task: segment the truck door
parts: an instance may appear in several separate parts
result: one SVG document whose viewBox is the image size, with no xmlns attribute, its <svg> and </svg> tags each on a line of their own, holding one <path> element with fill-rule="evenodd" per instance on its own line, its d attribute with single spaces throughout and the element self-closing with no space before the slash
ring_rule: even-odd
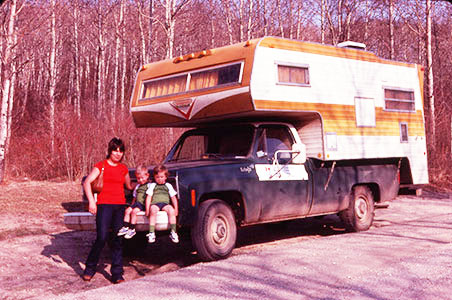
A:
<svg viewBox="0 0 452 300">
<path fill-rule="evenodd" d="M 287 127 L 283 125 L 261 125 L 256 136 L 255 152 L 256 160 L 255 168 L 258 181 L 256 193 L 260 202 L 261 208 L 260 221 L 289 217 L 306 215 L 309 209 L 308 184 L 308 176 L 304 164 L 294 164 L 291 158 L 293 154 L 286 152 L 277 153 L 280 150 L 291 150 L 295 140 Z M 275 160 L 275 152 L 277 157 Z"/>
</svg>

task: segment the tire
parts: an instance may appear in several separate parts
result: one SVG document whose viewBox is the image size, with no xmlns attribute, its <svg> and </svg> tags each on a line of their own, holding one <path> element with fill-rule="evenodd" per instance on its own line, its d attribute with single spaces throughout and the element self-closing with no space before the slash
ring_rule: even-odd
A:
<svg viewBox="0 0 452 300">
<path fill-rule="evenodd" d="M 223 201 L 216 199 L 211 199 L 204 202 L 200 205 L 195 223 L 191 231 L 191 236 L 193 245 L 197 251 L 199 257 L 205 261 L 212 261 L 227 258 L 231 253 L 235 246 L 237 234 L 237 229 L 234 215 L 230 207 Z"/>
<path fill-rule="evenodd" d="M 371 226 L 373 222 L 374 216 L 374 198 L 372 193 L 370 189 L 366 186 L 356 186 L 351 190 L 350 197 L 349 206 L 345 211 L 341 211 L 339 215 L 345 226 L 347 231 L 354 232 L 363 231 L 368 230 Z"/>
</svg>

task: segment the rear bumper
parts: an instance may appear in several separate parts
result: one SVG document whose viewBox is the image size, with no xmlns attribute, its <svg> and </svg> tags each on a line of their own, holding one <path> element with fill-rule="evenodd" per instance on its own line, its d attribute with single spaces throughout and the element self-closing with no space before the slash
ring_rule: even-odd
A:
<svg viewBox="0 0 452 300">
<path fill-rule="evenodd" d="M 96 228 L 96 216 L 88 212 L 71 212 L 64 214 L 64 223 L 67 228 L 72 230 L 89 231 L 94 231 Z M 159 211 L 157 215 L 156 230 L 168 230 L 170 227 L 168 221 L 168 217 L 165 211 Z M 149 221 L 148 217 L 146 217 L 144 212 L 139 212 L 138 215 L 136 227 L 136 231 L 149 231 Z"/>
</svg>

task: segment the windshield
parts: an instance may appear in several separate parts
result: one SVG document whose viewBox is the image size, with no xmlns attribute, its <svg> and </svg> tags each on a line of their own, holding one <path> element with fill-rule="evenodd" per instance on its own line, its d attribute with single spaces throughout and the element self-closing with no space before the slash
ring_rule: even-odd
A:
<svg viewBox="0 0 452 300">
<path fill-rule="evenodd" d="M 219 159 L 235 157 L 246 157 L 250 151 L 253 139 L 254 127 L 247 125 L 242 126 L 220 127 L 193 130 L 186 133 L 175 147 L 174 151 L 171 152 L 168 161 L 187 161 L 207 159 Z"/>
</svg>

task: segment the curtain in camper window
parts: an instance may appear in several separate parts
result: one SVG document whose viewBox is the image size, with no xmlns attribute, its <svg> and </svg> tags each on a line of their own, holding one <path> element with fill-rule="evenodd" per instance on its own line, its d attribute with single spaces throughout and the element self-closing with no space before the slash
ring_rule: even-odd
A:
<svg viewBox="0 0 452 300">
<path fill-rule="evenodd" d="M 218 85 L 218 70 L 210 70 L 212 71 L 207 71 L 196 73 L 191 74 L 190 85 L 189 90 L 194 90 L 206 88 Z"/>
<path fill-rule="evenodd" d="M 182 75 L 184 76 L 179 76 L 175 77 L 152 81 L 144 83 L 143 88 L 143 93 L 141 99 L 156 97 L 162 96 L 179 93 L 185 91 L 186 83 L 186 79 L 187 75 Z"/>
</svg>

